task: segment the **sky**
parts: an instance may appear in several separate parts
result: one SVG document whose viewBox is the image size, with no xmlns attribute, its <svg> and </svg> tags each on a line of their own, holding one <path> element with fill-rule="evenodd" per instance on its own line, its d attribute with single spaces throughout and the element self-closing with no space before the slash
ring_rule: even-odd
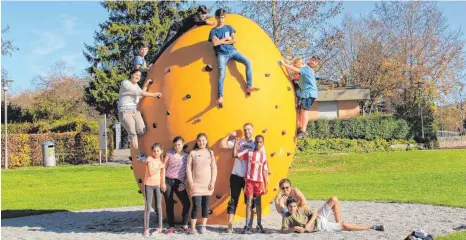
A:
<svg viewBox="0 0 466 240">
<path fill-rule="evenodd" d="M 84 43 L 92 45 L 94 32 L 99 29 L 99 24 L 108 19 L 108 12 L 97 1 L 85 2 L 41 2 L 1 1 L 1 26 L 3 30 L 8 25 L 11 29 L 1 37 L 10 40 L 19 50 L 12 53 L 12 57 L 6 56 L 2 57 L 1 65 L 9 71 L 9 78 L 14 80 L 10 88 L 12 94 L 23 90 L 35 88 L 34 77 L 38 75 L 45 75 L 56 62 L 63 61 L 78 75 L 84 74 L 84 69 L 89 66 L 83 55 Z M 466 15 L 464 11 L 466 7 L 466 2 L 439 2 L 439 6 L 445 13 L 451 28 L 455 29 L 462 28 L 466 35 Z M 344 2 L 342 12 L 332 20 L 330 24 L 339 25 L 344 15 L 350 13 L 356 16 L 368 14 L 374 8 L 374 2 Z"/>
</svg>

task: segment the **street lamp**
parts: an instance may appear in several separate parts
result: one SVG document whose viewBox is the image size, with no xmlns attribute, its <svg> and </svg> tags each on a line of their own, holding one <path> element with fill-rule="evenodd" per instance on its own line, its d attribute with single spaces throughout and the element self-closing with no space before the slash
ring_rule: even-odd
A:
<svg viewBox="0 0 466 240">
<path fill-rule="evenodd" d="M 8 139 L 7 120 L 7 110 L 8 106 L 7 103 L 8 97 L 7 99 L 8 84 L 12 82 L 13 82 L 13 80 L 3 79 L 2 77 L 2 89 L 4 92 L 4 115 L 5 133 L 5 162 L 4 166 L 6 170 L 8 167 Z"/>
<path fill-rule="evenodd" d="M 419 106 L 421 122 L 422 139 L 424 140 L 425 138 L 424 132 L 423 119 L 422 107 L 421 102 L 422 102 L 421 95 L 422 86 L 423 82 L 419 81 L 417 82 L 418 86 L 418 96 Z"/>
</svg>

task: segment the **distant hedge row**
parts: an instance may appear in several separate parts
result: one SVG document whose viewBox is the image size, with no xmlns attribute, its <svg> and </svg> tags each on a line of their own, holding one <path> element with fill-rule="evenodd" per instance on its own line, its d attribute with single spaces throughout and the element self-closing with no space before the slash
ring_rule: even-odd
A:
<svg viewBox="0 0 466 240">
<path fill-rule="evenodd" d="M 395 140 L 389 141 L 382 139 L 372 140 L 372 141 L 360 139 L 324 139 L 306 138 L 298 141 L 297 146 L 298 151 L 305 153 L 351 153 L 355 152 L 360 153 L 393 151 L 414 150 L 419 149 L 414 140 Z M 408 148 L 394 148 L 391 146 L 397 144 L 405 144 Z"/>
<path fill-rule="evenodd" d="M 374 117 L 359 117 L 341 120 L 334 120 L 320 119 L 309 122 L 307 132 L 311 138 L 326 139 L 330 138 L 349 139 L 358 139 L 369 140 L 382 139 L 386 140 L 403 139 L 407 140 L 411 138 L 409 135 L 410 130 L 407 122 L 402 119 L 396 119 L 390 116 L 378 116 Z"/>
<path fill-rule="evenodd" d="M 55 143 L 55 151 L 57 164 L 88 164 L 97 162 L 99 154 L 98 125 L 98 121 L 91 121 L 83 119 L 73 119 L 71 120 L 61 120 L 53 122 L 48 122 L 42 121 L 34 123 L 17 123 L 8 125 L 8 151 L 9 155 L 8 157 L 9 167 L 13 167 L 34 166 L 43 165 L 42 156 L 42 144 L 46 141 L 51 141 Z M 113 131 L 109 129 L 107 136 L 108 157 L 113 153 L 114 143 Z M 4 135 L 2 135 L 2 159 L 4 155 Z M 2 160 L 2 167 L 4 163 Z"/>
</svg>

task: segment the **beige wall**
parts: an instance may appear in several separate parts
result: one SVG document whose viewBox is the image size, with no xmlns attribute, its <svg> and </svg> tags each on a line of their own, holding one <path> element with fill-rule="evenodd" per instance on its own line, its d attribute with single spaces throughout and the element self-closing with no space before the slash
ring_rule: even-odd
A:
<svg viewBox="0 0 466 240">
<path fill-rule="evenodd" d="M 308 111 L 309 120 L 317 120 L 318 118 L 318 102 L 315 101 L 312 106 L 310 111 Z"/>
<path fill-rule="evenodd" d="M 346 100 L 342 101 L 338 101 L 338 110 L 339 108 L 338 117 L 340 119 L 344 119 L 358 116 L 360 115 L 360 111 L 359 102 L 355 100 Z M 314 103 L 310 111 L 308 111 L 308 115 L 310 120 L 317 120 L 318 118 L 318 108 L 319 102 L 314 102 Z"/>
<path fill-rule="evenodd" d="M 360 111 L 359 102 L 355 100 L 346 100 L 342 101 L 339 101 L 338 104 L 339 113 L 338 114 L 339 119 L 344 119 L 358 116 L 360 115 Z"/>
</svg>

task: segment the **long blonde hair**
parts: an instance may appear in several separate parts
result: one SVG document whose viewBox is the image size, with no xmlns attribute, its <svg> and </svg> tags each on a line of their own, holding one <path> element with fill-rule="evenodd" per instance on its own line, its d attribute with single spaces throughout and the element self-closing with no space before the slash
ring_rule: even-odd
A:
<svg viewBox="0 0 466 240">
<path fill-rule="evenodd" d="M 292 64 L 294 67 L 301 68 L 305 66 L 306 64 L 303 59 L 299 58 L 297 58 L 293 60 L 293 64 Z"/>
</svg>

